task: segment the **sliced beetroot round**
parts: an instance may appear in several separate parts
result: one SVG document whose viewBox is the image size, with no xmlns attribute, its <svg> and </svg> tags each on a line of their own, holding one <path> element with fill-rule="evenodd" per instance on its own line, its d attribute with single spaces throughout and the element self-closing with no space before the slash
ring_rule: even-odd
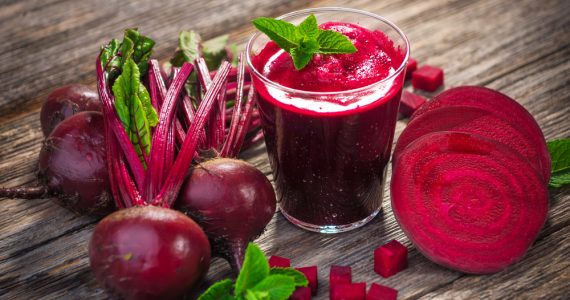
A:
<svg viewBox="0 0 570 300">
<path fill-rule="evenodd" d="M 548 205 L 547 189 L 541 177 L 523 157 L 506 146 L 486 138 L 473 134 L 450 132 L 437 132 L 425 135 L 410 144 L 394 163 L 391 185 L 392 208 L 399 224 L 407 236 L 424 255 L 436 263 L 463 272 L 480 274 L 497 272 L 521 259 L 536 238 L 547 217 Z"/>
<path fill-rule="evenodd" d="M 412 116 L 410 120 L 413 120 L 426 113 L 435 109 L 448 106 L 468 106 L 475 107 L 486 110 L 494 114 L 498 117 L 511 124 L 514 128 L 518 128 L 527 135 L 528 139 L 530 139 L 537 151 L 539 160 L 541 165 L 541 173 L 547 182 L 549 180 L 551 171 L 551 163 L 544 136 L 538 124 L 531 114 L 521 105 L 516 101 L 509 97 L 497 91 L 482 87 L 476 86 L 461 86 L 444 91 L 435 97 L 429 102 L 419 108 Z"/>
<path fill-rule="evenodd" d="M 487 110 L 471 106 L 446 106 L 431 110 L 416 117 L 410 122 L 399 138 L 394 151 L 394 160 L 412 142 L 422 136 L 433 132 L 448 131 L 474 133 L 482 136 L 502 143 L 508 146 L 517 152 L 529 161 L 536 171 L 542 174 L 543 169 L 542 166 L 541 156 L 533 140 L 520 129 L 514 127 L 509 123 Z"/>
</svg>

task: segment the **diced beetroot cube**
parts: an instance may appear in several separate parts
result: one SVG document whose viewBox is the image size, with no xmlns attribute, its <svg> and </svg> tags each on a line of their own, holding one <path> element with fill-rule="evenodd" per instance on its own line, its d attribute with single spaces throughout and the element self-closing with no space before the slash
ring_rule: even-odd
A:
<svg viewBox="0 0 570 300">
<path fill-rule="evenodd" d="M 394 289 L 374 283 L 373 283 L 370 288 L 366 296 L 366 300 L 395 300 L 397 299 L 398 291 Z"/>
<path fill-rule="evenodd" d="M 415 59 L 411 58 L 409 58 L 406 68 L 406 80 L 411 78 L 412 74 L 417 68 L 417 62 Z"/>
<path fill-rule="evenodd" d="M 427 65 L 426 64 L 412 73 L 412 86 L 417 89 L 425 90 L 430 92 L 434 91 L 442 85 L 444 81 L 444 74 L 442 69 L 440 68 Z"/>
<path fill-rule="evenodd" d="M 334 290 L 331 289 L 330 300 L 365 300 L 366 296 L 366 283 L 337 283 Z"/>
<path fill-rule="evenodd" d="M 400 114 L 405 117 L 409 117 L 422 105 L 426 102 L 425 98 L 421 96 L 407 91 L 403 91 L 401 98 L 401 100 L 399 110 Z"/>
<path fill-rule="evenodd" d="M 331 296 L 336 285 L 341 284 L 353 283 L 352 282 L 352 271 L 350 266 L 341 266 L 334 265 L 330 267 L 329 283 Z"/>
<path fill-rule="evenodd" d="M 291 266 L 291 262 L 290 259 L 278 256 L 271 256 L 268 262 L 269 262 L 269 266 L 272 268 L 275 267 L 279 267 L 286 268 Z"/>
<path fill-rule="evenodd" d="M 374 252 L 374 271 L 378 274 L 386 278 L 391 276 L 406 268 L 407 266 L 407 261 L 408 249 L 396 240 L 392 240 L 392 241 L 382 246 L 377 248 Z"/>
<path fill-rule="evenodd" d="M 309 286 L 311 290 L 312 295 L 314 296 L 317 294 L 318 286 L 318 274 L 317 267 L 315 266 L 308 266 L 310 267 L 306 267 L 296 268 L 296 269 L 305 275 L 305 276 L 309 282 Z"/>
<path fill-rule="evenodd" d="M 311 299 L 311 289 L 308 287 L 298 287 L 290 297 L 289 300 L 307 300 Z"/>
<path fill-rule="evenodd" d="M 352 281 L 352 271 L 350 266 L 343 266 L 333 265 L 330 269 L 330 274 L 329 281 L 331 284 L 334 283 L 351 283 Z"/>
</svg>

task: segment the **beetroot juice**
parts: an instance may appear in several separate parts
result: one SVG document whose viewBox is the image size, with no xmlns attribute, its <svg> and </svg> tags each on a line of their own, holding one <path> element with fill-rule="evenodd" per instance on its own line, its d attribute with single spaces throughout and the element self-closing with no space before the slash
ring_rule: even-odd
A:
<svg viewBox="0 0 570 300">
<path fill-rule="evenodd" d="M 335 16 L 364 12 L 349 10 L 328 12 L 324 8 L 297 13 L 304 17 L 310 13 L 315 13 L 322 29 L 338 31 L 347 36 L 358 50 L 354 54 L 316 55 L 306 67 L 299 71 L 294 68 L 290 55 L 270 41 L 258 42 L 256 54 L 252 53 L 256 37 L 248 45 L 249 61 L 261 116 L 267 149 L 276 185 L 276 190 L 282 213 L 291 222 L 305 229 L 322 232 L 339 232 L 359 227 L 375 216 L 381 208 L 386 166 L 389 160 L 404 77 L 403 71 L 408 52 L 407 42 L 404 36 L 399 44 L 386 31 L 401 32 L 384 20 L 372 20 L 385 25 L 377 27 L 332 21 L 331 14 Z M 366 12 L 364 17 L 374 18 Z"/>
</svg>

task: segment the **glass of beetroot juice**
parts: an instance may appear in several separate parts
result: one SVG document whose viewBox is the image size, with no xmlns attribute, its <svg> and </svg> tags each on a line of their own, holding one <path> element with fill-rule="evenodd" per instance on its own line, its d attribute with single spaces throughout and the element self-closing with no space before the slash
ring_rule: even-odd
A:
<svg viewBox="0 0 570 300">
<path fill-rule="evenodd" d="M 315 55 L 309 64 L 301 70 L 296 70 L 290 55 L 261 33 L 256 33 L 247 44 L 247 59 L 257 97 L 268 154 L 273 172 L 281 212 L 291 223 L 308 230 L 326 233 L 343 232 L 362 226 L 373 218 L 381 209 L 387 164 L 389 160 L 410 45 L 400 29 L 382 17 L 364 11 L 342 8 L 318 8 L 299 11 L 283 15 L 280 19 L 297 25 L 309 15 L 314 13 L 320 29 L 337 31 L 348 37 L 358 50 L 351 54 Z"/>
</svg>

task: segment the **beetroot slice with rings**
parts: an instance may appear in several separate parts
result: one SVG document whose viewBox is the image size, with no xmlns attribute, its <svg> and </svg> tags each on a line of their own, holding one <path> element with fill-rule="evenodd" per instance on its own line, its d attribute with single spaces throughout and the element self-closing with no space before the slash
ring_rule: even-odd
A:
<svg viewBox="0 0 570 300">
<path fill-rule="evenodd" d="M 550 179 L 551 169 L 551 163 L 544 136 L 538 124 L 531 114 L 521 105 L 516 101 L 509 97 L 497 91 L 482 87 L 474 86 L 463 86 L 450 89 L 441 93 L 435 97 L 429 102 L 422 106 L 414 113 L 410 119 L 411 121 L 428 112 L 442 107 L 455 106 L 467 106 L 480 108 L 488 111 L 526 134 L 528 138 L 532 141 L 537 153 L 541 166 L 540 171 L 546 183 Z"/>
<path fill-rule="evenodd" d="M 474 134 L 451 132 L 437 132 L 425 135 L 409 145 L 394 163 L 391 185 L 392 208 L 399 225 L 421 253 L 436 263 L 462 272 L 480 274 L 497 272 L 520 260 L 532 244 L 546 220 L 548 208 L 548 193 L 541 177 L 524 158 L 505 145 Z"/>
<path fill-rule="evenodd" d="M 399 138 L 394 151 L 394 160 L 411 143 L 418 138 L 429 133 L 443 131 L 474 133 L 509 146 L 511 148 L 527 159 L 537 172 L 542 173 L 542 162 L 538 150 L 533 141 L 525 132 L 486 110 L 470 106 L 449 106 L 431 110 L 415 118 L 408 125 Z"/>
</svg>

